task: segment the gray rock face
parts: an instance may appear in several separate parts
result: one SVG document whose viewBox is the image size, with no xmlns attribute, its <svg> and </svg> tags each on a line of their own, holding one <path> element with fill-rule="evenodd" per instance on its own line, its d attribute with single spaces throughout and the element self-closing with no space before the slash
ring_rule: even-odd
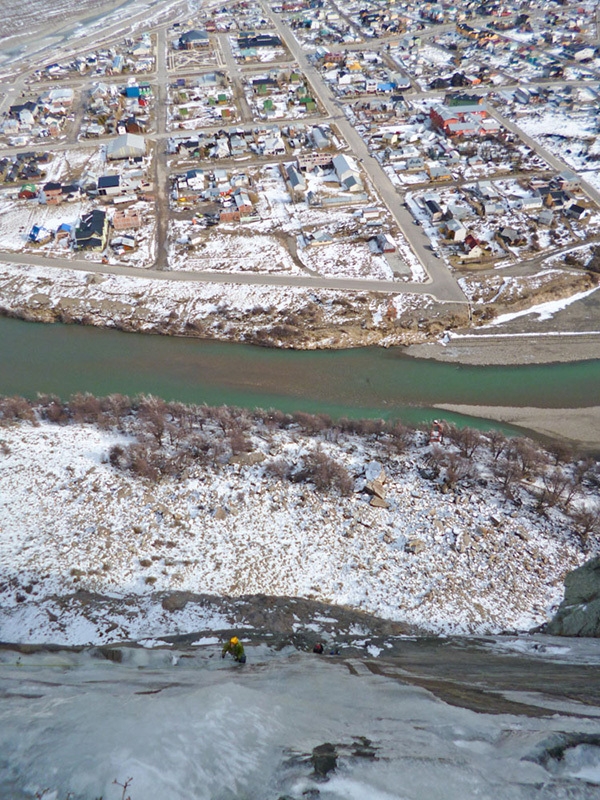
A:
<svg viewBox="0 0 600 800">
<path fill-rule="evenodd" d="M 600 557 L 596 557 L 575 570 L 567 574 L 565 581 L 565 598 L 554 617 L 545 628 L 545 633 L 552 635 L 591 637 L 600 637 Z"/>
</svg>

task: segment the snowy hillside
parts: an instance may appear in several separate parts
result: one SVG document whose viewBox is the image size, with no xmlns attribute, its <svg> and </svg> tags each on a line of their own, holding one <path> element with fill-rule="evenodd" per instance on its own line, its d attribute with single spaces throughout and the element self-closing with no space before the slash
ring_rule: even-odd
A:
<svg viewBox="0 0 600 800">
<path fill-rule="evenodd" d="M 33 409 L 21 399 L 0 402 L 0 641 L 103 643 L 212 627 L 184 610 L 162 608 L 152 594 L 172 590 L 235 596 L 254 594 L 301 596 L 347 606 L 439 632 L 497 632 L 508 629 L 526 629 L 545 621 L 562 598 L 564 574 L 584 562 L 596 548 L 598 464 L 587 461 L 564 464 L 565 452 L 544 453 L 532 442 L 447 429 L 443 444 L 429 444 L 429 434 L 383 423 L 342 421 L 333 426 L 321 417 L 184 406 L 150 399 L 133 401 L 118 396 L 102 400 L 80 396 L 67 406 L 46 397 Z M 81 590 L 136 598 L 128 614 L 90 613 L 79 603 L 76 612 L 56 598 Z"/>
</svg>

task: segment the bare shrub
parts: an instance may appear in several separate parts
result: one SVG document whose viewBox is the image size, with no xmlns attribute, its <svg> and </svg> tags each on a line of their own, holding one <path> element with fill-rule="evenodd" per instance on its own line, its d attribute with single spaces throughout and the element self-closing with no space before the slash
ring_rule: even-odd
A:
<svg viewBox="0 0 600 800">
<path fill-rule="evenodd" d="M 358 419 L 340 418 L 338 421 L 338 426 L 343 433 L 351 433 L 363 436 L 375 436 L 380 435 L 385 431 L 386 425 L 385 421 L 381 419 Z"/>
<path fill-rule="evenodd" d="M 386 429 L 390 439 L 391 447 L 392 451 L 399 454 L 405 451 L 411 442 L 413 430 L 399 421 L 392 422 L 387 422 Z"/>
<path fill-rule="evenodd" d="M 146 430 L 154 439 L 159 448 L 163 446 L 163 440 L 167 423 L 167 408 L 165 403 L 162 399 L 150 396 L 143 396 L 135 399 L 137 407 L 138 417 L 143 424 Z"/>
<path fill-rule="evenodd" d="M 42 419 L 55 424 L 67 424 L 70 419 L 69 409 L 67 405 L 62 402 L 59 397 L 52 395 L 38 395 L 38 406 Z"/>
<path fill-rule="evenodd" d="M 95 424 L 99 422 L 103 414 L 100 400 L 94 396 L 88 393 L 77 393 L 70 398 L 69 405 L 69 409 L 72 420 L 77 423 Z"/>
<path fill-rule="evenodd" d="M 16 420 L 23 421 L 36 422 L 35 414 L 32 407 L 31 403 L 23 397 L 14 396 L 12 397 L 4 397 L 0 398 L 0 424 Z"/>
<path fill-rule="evenodd" d="M 113 445 L 109 452 L 109 462 L 113 467 L 118 468 L 124 468 L 126 462 L 124 449 L 119 445 Z"/>
<path fill-rule="evenodd" d="M 289 479 L 292 471 L 292 466 L 285 458 L 279 457 L 264 464 L 264 475 L 267 477 L 271 477 L 277 480 L 282 481 Z"/>
<path fill-rule="evenodd" d="M 263 424 L 269 428 L 275 429 L 279 428 L 280 429 L 287 428 L 293 421 L 292 416 L 276 409 L 271 409 L 265 410 L 259 409 L 255 411 L 254 418 L 263 422 Z"/>
<path fill-rule="evenodd" d="M 161 475 L 161 471 L 155 462 L 155 454 L 148 448 L 141 445 L 132 445 L 127 448 L 126 455 L 128 459 L 128 466 L 130 471 L 135 475 L 153 482 L 159 482 Z"/>
<path fill-rule="evenodd" d="M 103 424 L 108 428 L 115 428 L 123 431 L 125 417 L 126 418 L 131 415 L 133 407 L 132 401 L 129 397 L 119 394 L 113 394 L 100 399 L 101 409 L 104 415 L 103 420 Z"/>
<path fill-rule="evenodd" d="M 550 444 L 548 448 L 549 454 L 553 457 L 555 466 L 573 461 L 575 453 L 573 445 L 567 442 L 557 441 Z"/>
<path fill-rule="evenodd" d="M 555 506 L 559 504 L 570 482 L 570 478 L 560 469 L 555 468 L 542 475 L 542 481 L 543 487 L 538 500 L 538 509 L 542 509 Z"/>
<path fill-rule="evenodd" d="M 237 455 L 249 452 L 252 450 L 252 441 L 241 431 L 233 431 L 229 437 L 229 442 L 233 455 Z"/>
<path fill-rule="evenodd" d="M 460 456 L 455 453 L 449 453 L 446 463 L 446 483 L 448 487 L 453 488 L 461 482 L 473 476 L 473 470 L 472 463 L 466 458 Z"/>
<path fill-rule="evenodd" d="M 345 467 L 334 460 L 321 450 L 316 448 L 304 458 L 304 468 L 293 476 L 295 480 L 311 481 L 318 491 L 336 490 L 343 496 L 349 496 L 353 489 L 353 480 Z"/>
<path fill-rule="evenodd" d="M 331 426 L 332 422 L 330 417 L 324 414 L 315 415 L 299 411 L 293 413 L 292 416 L 294 423 L 298 424 L 306 433 L 313 435 L 323 431 Z"/>
</svg>

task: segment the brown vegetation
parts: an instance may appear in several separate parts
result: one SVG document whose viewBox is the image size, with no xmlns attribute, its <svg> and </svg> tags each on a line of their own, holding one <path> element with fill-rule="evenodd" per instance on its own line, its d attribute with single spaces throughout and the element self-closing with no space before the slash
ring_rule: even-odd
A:
<svg viewBox="0 0 600 800">
<path fill-rule="evenodd" d="M 35 402 L 18 397 L 0 397 L 0 427 L 20 423 L 36 425 L 42 420 L 58 425 L 94 425 L 126 435 L 130 439 L 111 447 L 106 461 L 116 470 L 128 472 L 150 483 L 168 479 L 184 479 L 190 472 L 222 470 L 229 463 L 252 465 L 262 461 L 261 474 L 266 480 L 306 483 L 319 492 L 350 496 L 358 475 L 351 473 L 338 453 L 367 443 L 370 456 L 384 463 L 398 459 L 406 450 L 417 463 L 422 478 L 433 482 L 440 491 L 459 494 L 478 486 L 499 492 L 510 504 L 525 505 L 544 517 L 557 512 L 570 516 L 574 533 L 586 548 L 600 535 L 600 508 L 595 500 L 590 504 L 586 498 L 599 496 L 600 470 L 597 460 L 578 457 L 569 446 L 555 444 L 545 450 L 528 438 L 510 438 L 497 429 L 486 433 L 445 423 L 443 444 L 430 444 L 428 426 L 414 429 L 396 421 L 341 418 L 335 421 L 325 414 L 287 413 L 272 409 L 251 411 L 229 407 L 191 406 L 147 396 L 130 398 L 117 394 L 97 399 L 89 394 L 75 394 L 68 403 L 53 395 L 42 395 Z M 264 455 L 276 449 L 279 431 L 287 431 L 292 440 L 301 444 L 299 456 Z M 10 456 L 10 451 L 0 442 L 0 457 Z M 257 458 L 243 458 L 254 453 Z"/>
</svg>

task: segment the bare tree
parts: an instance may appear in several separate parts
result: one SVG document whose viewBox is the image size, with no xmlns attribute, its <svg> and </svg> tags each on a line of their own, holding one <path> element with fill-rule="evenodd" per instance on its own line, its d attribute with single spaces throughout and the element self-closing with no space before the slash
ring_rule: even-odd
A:
<svg viewBox="0 0 600 800">
<path fill-rule="evenodd" d="M 571 516 L 576 527 L 576 531 L 580 539 L 581 543 L 584 547 L 588 547 L 590 538 L 600 538 L 600 510 L 596 508 L 594 509 L 582 509 L 574 512 Z"/>
<path fill-rule="evenodd" d="M 560 503 L 565 493 L 569 486 L 571 479 L 565 472 L 558 468 L 554 468 L 543 475 L 542 480 L 543 487 L 540 495 L 538 499 L 538 509 L 542 509 L 548 507 L 553 507 Z"/>
<path fill-rule="evenodd" d="M 464 458 L 471 458 L 482 444 L 482 435 L 478 430 L 468 427 L 460 428 L 453 426 L 449 431 L 449 437 L 456 445 Z"/>
<path fill-rule="evenodd" d="M 502 456 L 494 463 L 493 470 L 494 474 L 498 480 L 501 488 L 507 498 L 514 499 L 515 495 L 515 489 L 522 479 L 524 474 L 523 469 L 520 462 L 513 458 Z"/>
<path fill-rule="evenodd" d="M 544 466 L 547 460 L 545 455 L 535 443 L 530 440 L 523 438 L 519 438 L 511 441 L 509 456 L 519 463 L 524 477 L 536 477 L 539 473 L 541 467 Z"/>
<path fill-rule="evenodd" d="M 446 483 L 449 488 L 454 488 L 462 481 L 472 476 L 473 472 L 473 468 L 472 463 L 466 458 L 460 456 L 455 453 L 450 453 L 447 458 L 445 475 L 446 479 Z"/>
<path fill-rule="evenodd" d="M 163 439 L 167 423 L 167 408 L 165 403 L 162 399 L 151 396 L 145 396 L 136 399 L 138 408 L 138 416 L 145 428 L 154 439 L 159 448 L 163 446 Z"/>
<path fill-rule="evenodd" d="M 508 445 L 508 440 L 504 433 L 500 430 L 492 429 L 487 435 L 488 445 L 494 462 L 498 460 L 499 456 L 504 452 Z"/>
</svg>

